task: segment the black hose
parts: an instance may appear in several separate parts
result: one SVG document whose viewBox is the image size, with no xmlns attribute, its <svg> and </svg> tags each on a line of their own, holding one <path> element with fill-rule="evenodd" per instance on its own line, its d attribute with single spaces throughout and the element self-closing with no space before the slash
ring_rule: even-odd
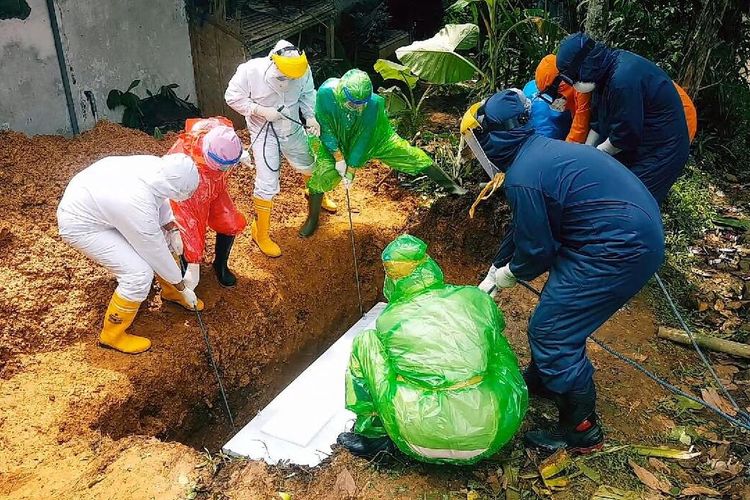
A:
<svg viewBox="0 0 750 500">
<path fill-rule="evenodd" d="M 632 359 L 618 352 L 603 342 L 591 336 L 589 338 L 607 352 L 636 369 L 661 386 L 673 393 L 688 399 L 710 410 L 725 419 L 732 424 L 745 430 L 750 432 L 750 424 L 729 415 L 718 408 L 688 393 L 665 381 Z M 526 281 L 518 280 L 519 284 L 536 295 L 537 297 L 541 297 L 541 293 Z M 671 303 L 672 301 L 665 288 L 662 288 Z M 681 317 L 675 307 L 675 312 L 681 321 L 683 321 Z M 657 275 L 657 281 L 661 281 Z M 744 416 L 743 411 L 740 414 Z"/>
</svg>

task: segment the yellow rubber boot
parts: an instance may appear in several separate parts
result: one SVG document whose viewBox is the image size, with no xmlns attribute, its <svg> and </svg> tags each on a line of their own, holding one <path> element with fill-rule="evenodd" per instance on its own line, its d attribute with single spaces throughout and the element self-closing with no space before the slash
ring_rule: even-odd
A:
<svg viewBox="0 0 750 500">
<path fill-rule="evenodd" d="M 126 329 L 131 325 L 139 309 L 140 302 L 131 301 L 121 297 L 116 291 L 112 297 L 105 315 L 103 328 L 98 339 L 100 344 L 114 349 L 124 353 L 133 354 L 141 353 L 147 350 L 151 347 L 151 341 L 147 338 L 126 333 Z"/>
<path fill-rule="evenodd" d="M 157 280 L 161 287 L 161 297 L 163 300 L 175 303 L 192 312 L 194 308 L 185 302 L 181 294 L 174 285 L 157 276 Z M 204 308 L 204 304 L 202 300 L 198 299 L 197 307 L 198 311 L 202 311 Z"/>
<path fill-rule="evenodd" d="M 254 200 L 254 205 L 256 212 L 256 217 L 251 226 L 251 235 L 253 239 L 265 255 L 271 257 L 279 257 L 282 253 L 280 247 L 271 239 L 269 235 L 271 211 L 273 206 L 273 202 L 269 200 L 265 200 L 256 197 Z"/>
<path fill-rule="evenodd" d="M 332 214 L 337 212 L 338 208 L 337 204 L 329 197 L 328 193 L 324 193 L 324 194 L 321 206 L 322 209 Z M 306 186 L 307 186 L 307 182 L 310 178 L 310 176 L 304 176 L 304 185 L 305 185 L 304 191 L 305 199 L 309 198 L 309 190 Z"/>
</svg>

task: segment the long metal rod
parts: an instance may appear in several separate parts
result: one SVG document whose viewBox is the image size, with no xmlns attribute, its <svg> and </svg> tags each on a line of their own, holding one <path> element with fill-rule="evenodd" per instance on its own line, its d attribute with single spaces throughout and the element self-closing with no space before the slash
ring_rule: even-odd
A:
<svg viewBox="0 0 750 500">
<path fill-rule="evenodd" d="M 213 354 L 209 336 L 206 328 L 203 322 L 201 312 L 195 307 L 193 308 L 206 345 L 207 353 L 210 363 L 212 367 L 218 384 L 220 389 L 226 412 L 233 430 L 236 430 L 235 424 L 233 418 L 229 405 L 225 389 Z M 184 277 L 186 270 L 186 265 L 181 257 L 177 257 L 181 272 Z"/>
<path fill-rule="evenodd" d="M 346 198 L 350 233 L 354 266 L 358 298 L 358 302 L 360 314 L 362 317 L 364 314 L 364 310 L 362 297 L 357 255 L 356 250 L 355 237 L 353 225 L 352 213 L 350 200 L 349 187 L 345 185 Z"/>
<path fill-rule="evenodd" d="M 210 341 L 207 330 L 204 325 L 200 311 L 196 307 L 194 309 L 206 346 L 208 356 L 221 392 L 226 412 L 233 430 L 236 429 L 231 411 L 229 405 L 227 397 L 218 368 L 213 355 Z"/>
<path fill-rule="evenodd" d="M 57 58 L 63 86 L 70 123 L 73 134 L 77 135 L 80 132 L 67 70 L 67 65 L 61 40 L 60 32 L 53 0 L 46 0 L 46 2 Z"/>
<path fill-rule="evenodd" d="M 733 417 L 716 407 L 692 395 L 665 381 L 632 359 L 618 352 L 603 342 L 591 336 L 589 338 L 607 352 L 641 372 L 649 378 L 664 388 L 673 393 L 688 399 L 712 411 L 734 425 L 746 431 L 750 431 L 750 424 Z M 518 280 L 519 284 L 540 298 L 542 294 L 526 281 Z"/>
</svg>

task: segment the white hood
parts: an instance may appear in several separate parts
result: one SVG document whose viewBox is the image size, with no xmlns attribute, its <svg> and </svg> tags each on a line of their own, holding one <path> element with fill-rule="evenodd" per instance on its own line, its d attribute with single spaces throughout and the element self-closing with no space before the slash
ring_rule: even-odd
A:
<svg viewBox="0 0 750 500">
<path fill-rule="evenodd" d="M 144 179 L 154 190 L 157 195 L 165 199 L 169 199 L 177 201 L 183 201 L 189 198 L 197 188 L 200 180 L 197 168 L 194 162 L 189 156 L 180 153 L 164 155 L 160 160 L 158 167 L 150 170 L 144 175 Z"/>
</svg>

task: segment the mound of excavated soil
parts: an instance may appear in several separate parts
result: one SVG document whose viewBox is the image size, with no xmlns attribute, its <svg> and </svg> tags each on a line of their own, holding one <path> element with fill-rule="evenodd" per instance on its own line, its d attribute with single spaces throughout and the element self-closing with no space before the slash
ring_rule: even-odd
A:
<svg viewBox="0 0 750 500">
<path fill-rule="evenodd" d="M 116 280 L 99 267 L 60 241 L 56 231 L 55 208 L 70 177 L 97 159 L 110 154 L 165 153 L 175 136 L 160 141 L 114 124 L 100 123 L 95 129 L 73 139 L 0 133 L 0 175 L 2 220 L 0 224 L 0 464 L 0 498 L 180 498 L 201 493 L 214 498 L 270 498 L 278 491 L 291 491 L 297 499 L 346 497 L 341 491 L 342 476 L 353 475 L 359 498 L 441 498 L 466 489 L 472 470 L 406 465 L 393 474 L 339 453 L 321 471 L 288 473 L 252 463 L 234 462 L 214 472 L 211 461 L 189 446 L 159 439 L 174 437 L 197 446 L 206 442 L 213 453 L 229 434 L 195 317 L 176 306 L 162 303 L 155 289 L 143 305 L 131 330 L 152 339 L 153 350 L 135 357 L 96 347 L 96 337 Z M 358 319 L 358 309 L 344 196 L 341 190 L 333 194 L 341 209 L 337 215 L 322 215 L 320 230 L 308 241 L 296 236 L 307 212 L 299 175 L 285 166 L 273 216 L 273 235 L 285 253 L 280 259 L 267 259 L 253 244 L 247 232 L 238 237 L 229 265 L 238 276 L 238 285 L 231 291 L 218 286 L 209 265 L 203 266 L 198 293 L 206 303 L 204 317 L 239 426 L 244 424 L 301 369 L 294 360 L 302 351 L 307 362 Z M 396 186 L 393 177 L 374 192 L 387 170 L 374 166 L 357 175 L 352 200 L 365 307 L 369 308 L 379 297 L 383 278 L 379 255 L 383 247 L 404 229 L 424 238 L 451 283 L 477 283 L 501 238 L 504 219 L 499 197 L 481 206 L 473 222 L 466 217 L 471 198 L 443 198 L 426 208 L 418 198 Z M 600 391 L 600 407 L 611 438 L 623 442 L 663 442 L 664 432 L 676 423 L 653 412 L 665 394 L 631 369 L 592 348 Z M 628 355 L 638 354 L 662 376 L 696 361 L 682 350 L 654 341 L 654 319 L 643 301 L 633 301 L 597 334 Z M 502 293 L 499 302 L 507 317 L 509 339 L 524 362 L 528 359 L 525 326 L 536 299 L 521 288 Z M 235 172 L 229 185 L 239 209 L 251 218 L 253 170 L 242 168 Z M 212 262 L 213 241 L 210 236 L 206 262 Z"/>
<path fill-rule="evenodd" d="M 213 407 L 217 387 L 204 354 L 204 345 L 194 316 L 171 304 L 163 304 L 155 290 L 142 306 L 131 331 L 152 338 L 153 350 L 136 357 L 98 348 L 95 341 L 116 280 L 106 272 L 58 239 L 55 215 L 58 200 L 72 175 L 107 154 L 164 154 L 173 137 L 158 141 L 145 134 L 103 122 L 94 129 L 74 139 L 25 136 L 14 132 L 0 134 L 0 182 L 6 194 L 0 201 L 4 215 L 0 232 L 0 244 L 5 258 L 0 263 L 0 351 L 2 387 L 0 413 L 2 447 L 0 493 L 29 494 L 34 491 L 55 494 L 85 491 L 89 480 L 86 470 L 74 468 L 65 472 L 76 486 L 48 479 L 66 458 L 79 461 L 79 444 L 98 447 L 122 446 L 109 439 L 136 435 L 157 436 L 169 435 Z M 320 229 L 309 241 L 298 238 L 297 231 L 307 214 L 300 175 L 286 166 L 273 217 L 273 235 L 285 253 L 280 259 L 268 259 L 257 249 L 246 232 L 238 237 L 230 262 L 239 282 L 232 291 L 219 287 L 208 264 L 204 267 L 198 293 L 206 303 L 204 317 L 218 362 L 223 366 L 225 384 L 232 392 L 245 387 L 252 393 L 272 383 L 265 367 L 280 365 L 301 347 L 327 343 L 356 320 L 358 308 L 346 211 L 342 193 L 333 193 L 342 208 L 337 215 L 322 215 Z M 371 189 L 387 171 L 374 167 L 358 176 L 352 195 L 364 298 L 368 308 L 376 301 L 383 278 L 378 253 L 400 231 L 418 204 L 414 198 L 385 184 L 377 197 Z M 234 174 L 230 188 L 238 206 L 249 218 L 253 215 L 251 197 L 254 172 L 243 168 Z M 212 243 L 206 259 L 211 262 Z"/>
</svg>

